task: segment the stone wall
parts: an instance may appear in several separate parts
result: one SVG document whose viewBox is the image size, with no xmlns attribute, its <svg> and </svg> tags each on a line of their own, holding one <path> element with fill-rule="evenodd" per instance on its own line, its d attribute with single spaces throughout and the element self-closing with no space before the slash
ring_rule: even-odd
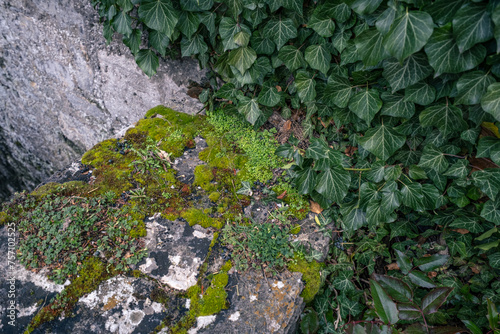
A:
<svg viewBox="0 0 500 334">
<path fill-rule="evenodd" d="M 186 95 L 188 80 L 200 82 L 203 75 L 194 60 L 189 59 L 160 61 L 160 67 L 157 75 L 150 79 L 140 71 L 129 51 L 120 42 L 120 36 L 116 36 L 110 46 L 106 45 L 97 14 L 90 4 L 90 0 L 0 0 L 0 200 L 7 197 L 14 191 L 32 188 L 45 178 L 73 161 L 99 141 L 113 136 L 142 117 L 143 111 L 160 104 L 189 113 L 195 113 L 203 107 L 199 102 Z"/>
</svg>

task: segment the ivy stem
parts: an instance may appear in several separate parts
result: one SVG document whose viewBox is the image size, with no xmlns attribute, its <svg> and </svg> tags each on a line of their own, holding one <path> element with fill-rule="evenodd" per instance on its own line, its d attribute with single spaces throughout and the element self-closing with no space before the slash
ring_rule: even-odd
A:
<svg viewBox="0 0 500 334">
<path fill-rule="evenodd" d="M 448 156 L 454 157 L 462 159 L 466 159 L 468 157 L 464 156 L 460 156 L 452 154 L 443 153 L 443 155 Z"/>
<path fill-rule="evenodd" d="M 413 182 L 407 175 L 403 173 L 404 177 L 405 176 L 412 184 Z"/>
<path fill-rule="evenodd" d="M 344 168 L 344 170 L 349 171 L 358 171 L 362 172 L 365 171 L 369 171 L 373 168 Z"/>
</svg>

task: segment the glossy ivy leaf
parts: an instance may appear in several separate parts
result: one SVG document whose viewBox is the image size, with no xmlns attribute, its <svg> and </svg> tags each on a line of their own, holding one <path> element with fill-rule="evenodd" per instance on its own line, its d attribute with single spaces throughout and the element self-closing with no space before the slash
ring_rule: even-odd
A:
<svg viewBox="0 0 500 334">
<path fill-rule="evenodd" d="M 496 225 L 500 225 L 500 199 L 496 198 L 495 200 L 490 200 L 485 203 L 482 210 L 480 214 L 483 218 L 495 224 Z"/>
<path fill-rule="evenodd" d="M 451 228 L 461 229 L 465 229 L 471 232 L 472 233 L 481 233 L 485 230 L 484 229 L 482 225 L 476 217 L 462 216 L 461 216 L 457 218 L 449 225 Z"/>
<path fill-rule="evenodd" d="M 239 24 L 233 19 L 229 17 L 223 17 L 219 24 L 219 33 L 222 39 L 224 47 L 224 51 L 237 48 L 239 46 L 235 42 L 233 38 L 238 32 L 243 31 L 251 35 L 251 31 L 247 26 L 243 24 Z"/>
<path fill-rule="evenodd" d="M 250 34 L 244 31 L 240 31 L 233 36 L 233 42 L 239 46 L 247 46 L 250 40 Z"/>
<path fill-rule="evenodd" d="M 417 83 L 410 86 L 405 89 L 405 101 L 413 102 L 423 106 L 428 105 L 434 101 L 436 96 L 436 90 L 433 86 L 428 84 L 423 81 Z"/>
<path fill-rule="evenodd" d="M 119 11 L 117 15 L 115 15 L 112 21 L 113 27 L 115 31 L 125 36 L 125 37 L 129 37 L 132 33 L 131 18 L 128 14 L 123 11 Z"/>
<path fill-rule="evenodd" d="M 349 109 L 359 117 L 365 121 L 370 124 L 373 119 L 375 115 L 381 108 L 383 103 L 379 96 L 378 90 L 374 89 L 367 89 L 358 93 L 351 98 L 349 102 Z"/>
<path fill-rule="evenodd" d="M 448 169 L 449 163 L 444 153 L 439 150 L 436 146 L 432 145 L 428 145 L 424 147 L 424 151 L 420 159 L 418 166 L 423 168 L 435 170 L 438 173 L 442 173 Z"/>
<path fill-rule="evenodd" d="M 451 21 L 455 14 L 458 10 L 463 4 L 465 0 L 456 0 L 452 1 L 446 0 L 437 0 L 431 4 L 427 8 L 426 6 L 426 11 L 431 15 L 435 23 L 441 26 Z"/>
<path fill-rule="evenodd" d="M 186 57 L 197 54 L 202 54 L 206 52 L 207 52 L 208 48 L 202 36 L 198 34 L 197 34 L 190 39 L 189 39 L 185 37 L 182 38 L 181 42 L 181 46 L 182 56 Z"/>
<path fill-rule="evenodd" d="M 361 58 L 365 66 L 373 66 L 377 65 L 380 61 L 388 57 L 389 55 L 385 49 L 382 42 L 383 40 L 383 36 L 375 27 L 370 29 L 366 30 L 356 37 L 354 41 L 357 49 L 358 54 Z"/>
<path fill-rule="evenodd" d="M 467 176 L 469 174 L 470 170 L 469 165 L 469 161 L 464 159 L 463 160 L 459 160 L 452 164 L 449 168 L 443 175 L 448 176 L 454 178 L 463 178 Z"/>
<path fill-rule="evenodd" d="M 436 286 L 429 277 L 425 274 L 419 271 L 413 271 L 408 274 L 408 276 L 412 282 L 418 286 L 425 288 L 435 288 Z"/>
<path fill-rule="evenodd" d="M 366 132 L 364 136 L 358 139 L 359 144 L 365 149 L 379 158 L 385 161 L 396 151 L 404 145 L 406 137 L 400 134 L 395 130 L 391 127 L 383 124 L 373 128 L 369 128 Z"/>
<path fill-rule="evenodd" d="M 387 34 L 398 13 L 398 12 L 395 7 L 397 6 L 389 6 L 386 10 L 379 15 L 375 24 L 376 28 L 380 33 L 384 35 Z"/>
<path fill-rule="evenodd" d="M 455 106 L 448 104 L 439 104 L 429 107 L 421 112 L 419 116 L 420 122 L 423 127 L 434 126 L 438 128 L 442 134 L 442 135 L 446 137 L 455 132 L 464 130 L 467 128 L 467 124 L 463 118 L 462 110 Z"/>
<path fill-rule="evenodd" d="M 142 32 L 138 29 L 133 29 L 133 30 L 129 37 L 128 38 L 124 37 L 123 39 L 123 43 L 131 50 L 132 54 L 136 54 L 140 49 L 141 39 Z"/>
<path fill-rule="evenodd" d="M 181 7 L 182 9 L 188 11 L 193 11 L 197 12 L 206 11 L 211 9 L 213 5 L 213 0 L 182 0 L 180 1 Z"/>
<path fill-rule="evenodd" d="M 430 184 L 422 184 L 422 191 L 423 199 L 422 201 L 424 209 L 429 210 L 434 210 L 439 208 L 444 205 L 448 202 L 446 197 L 441 193 L 439 191 L 434 185 Z"/>
<path fill-rule="evenodd" d="M 396 249 L 395 250 L 397 263 L 403 274 L 407 275 L 412 269 L 413 267 L 410 259 L 407 255 L 400 251 Z"/>
<path fill-rule="evenodd" d="M 233 101 L 237 98 L 237 93 L 238 91 L 233 83 L 226 83 L 218 89 L 216 93 L 216 97 L 222 98 Z"/>
<path fill-rule="evenodd" d="M 451 25 L 446 25 L 446 26 L 434 29 L 434 32 L 425 47 L 425 51 L 428 56 L 429 63 L 434 68 L 435 72 L 434 76 L 436 77 L 444 73 L 458 73 L 467 71 L 475 67 L 483 61 L 486 55 L 486 48 L 482 45 L 477 45 L 462 53 L 460 53 L 459 48 L 453 37 L 451 30 Z"/>
<path fill-rule="evenodd" d="M 394 58 L 387 59 L 384 63 L 384 68 L 383 75 L 389 82 L 393 93 L 401 89 L 403 89 L 414 84 L 427 77 L 432 73 L 432 67 L 428 64 L 427 56 L 423 53 L 416 53 L 407 58 L 402 64 Z"/>
<path fill-rule="evenodd" d="M 282 61 L 289 70 L 293 72 L 298 69 L 306 66 L 306 62 L 302 53 L 299 49 L 292 45 L 288 45 L 281 48 L 278 54 L 278 58 Z"/>
<path fill-rule="evenodd" d="M 453 289 L 448 287 L 440 287 L 435 289 L 434 289 L 427 294 L 422 300 L 421 309 L 424 314 L 431 314 L 437 312 L 438 310 L 446 300 L 449 295 Z"/>
<path fill-rule="evenodd" d="M 399 313 L 399 318 L 403 320 L 415 320 L 421 317 L 421 313 L 419 308 L 415 305 L 411 303 L 398 303 L 397 305 Z M 421 333 L 425 333 L 423 332 L 418 332 Z"/>
<path fill-rule="evenodd" d="M 303 12 L 303 0 L 283 0 L 283 7 L 292 11 L 301 16 L 302 16 Z"/>
<path fill-rule="evenodd" d="M 462 53 L 478 43 L 487 41 L 493 37 L 493 23 L 491 19 L 490 14 L 486 9 L 486 5 L 478 3 L 467 3 L 459 9 L 453 17 L 453 31 L 460 53 Z"/>
<path fill-rule="evenodd" d="M 186 37 L 190 39 L 192 35 L 196 32 L 199 26 L 200 22 L 198 15 L 195 13 L 183 11 L 180 15 L 179 20 L 177 27 Z"/>
<path fill-rule="evenodd" d="M 361 227 L 366 223 L 366 213 L 362 210 L 357 208 L 353 208 L 352 210 L 348 212 L 348 214 L 342 217 L 342 225 L 344 229 L 344 231 L 348 233 L 352 233 L 359 229 Z"/>
<path fill-rule="evenodd" d="M 324 11 L 321 6 L 316 9 L 310 18 L 307 27 L 312 29 L 319 35 L 326 38 L 332 36 L 335 29 L 335 23 L 328 14 L 328 13 Z"/>
<path fill-rule="evenodd" d="M 332 44 L 337 51 L 342 53 L 347 46 L 347 42 L 351 39 L 352 34 L 351 30 L 343 31 L 339 29 L 334 32 L 334 33 L 331 39 L 332 40 Z"/>
<path fill-rule="evenodd" d="M 168 36 L 159 31 L 155 30 L 149 32 L 149 34 L 148 39 L 151 46 L 163 56 L 167 55 L 166 54 L 166 48 L 167 48 L 169 44 L 169 40 Z"/>
<path fill-rule="evenodd" d="M 422 49 L 432 35 L 434 24 L 432 18 L 428 13 L 421 11 L 407 11 L 405 14 L 395 20 L 387 34 L 384 38 L 384 46 L 388 53 L 399 60 L 400 63 L 409 56 Z"/>
<path fill-rule="evenodd" d="M 374 278 L 382 287 L 388 294 L 392 298 L 397 302 L 402 303 L 407 303 L 413 301 L 413 295 L 412 291 L 408 285 L 408 284 L 399 279 L 389 276 L 384 275 L 374 274 Z"/>
<path fill-rule="evenodd" d="M 488 256 L 489 263 L 491 267 L 496 269 L 500 269 L 500 252 L 496 252 Z"/>
<path fill-rule="evenodd" d="M 261 36 L 261 34 L 257 31 L 252 34 L 252 35 L 250 39 L 250 43 L 253 49 L 259 54 L 271 55 L 274 51 L 276 46 L 275 46 L 274 42 L 269 39 L 269 38 Z"/>
<path fill-rule="evenodd" d="M 350 4 L 351 9 L 358 14 L 362 15 L 366 14 L 370 14 L 374 12 L 380 5 L 382 1 L 383 0 L 352 0 Z"/>
<path fill-rule="evenodd" d="M 498 121 L 500 121 L 500 83 L 493 83 L 488 86 L 487 91 L 481 98 L 481 105 L 483 109 L 494 117 Z"/>
<path fill-rule="evenodd" d="M 283 45 L 291 39 L 297 37 L 297 30 L 294 26 L 293 21 L 289 18 L 284 18 L 281 16 L 270 20 L 265 26 L 263 31 L 264 35 L 269 37 L 276 45 L 277 49 L 280 50 Z"/>
<path fill-rule="evenodd" d="M 179 13 L 174 8 L 169 0 L 143 0 L 140 5 L 138 11 L 139 18 L 151 29 L 159 31 L 171 38 L 178 21 Z"/>
<path fill-rule="evenodd" d="M 404 96 L 396 94 L 392 94 L 384 92 L 380 95 L 384 103 L 381 110 L 381 115 L 385 115 L 395 117 L 399 117 L 409 119 L 414 115 L 415 111 L 415 105 L 411 102 L 406 101 Z"/>
<path fill-rule="evenodd" d="M 353 93 L 353 89 L 348 79 L 345 78 L 338 75 L 333 75 L 328 78 L 328 82 L 324 92 L 323 98 L 325 102 L 328 106 L 333 107 L 345 108 L 348 104 L 351 97 Z"/>
<path fill-rule="evenodd" d="M 324 45 L 312 45 L 307 47 L 305 51 L 305 59 L 307 62 L 313 69 L 321 71 L 325 76 L 330 68 L 331 54 Z"/>
<path fill-rule="evenodd" d="M 327 15 L 335 19 L 337 22 L 342 23 L 346 22 L 351 16 L 351 10 L 347 4 L 345 2 L 341 1 L 328 1 L 323 5 L 323 9 Z"/>
<path fill-rule="evenodd" d="M 305 168 L 304 170 L 299 173 L 299 177 L 297 181 L 298 189 L 299 194 L 310 194 L 313 190 L 316 185 L 317 176 L 316 171 L 315 171 L 311 168 Z"/>
<path fill-rule="evenodd" d="M 459 104 L 472 105 L 480 103 L 481 98 L 486 91 L 488 86 L 495 82 L 494 78 L 483 71 L 474 71 L 463 74 L 457 82 L 457 97 L 455 100 L 455 104 Z"/>
<path fill-rule="evenodd" d="M 301 320 L 300 323 L 301 332 L 305 334 L 311 334 L 316 333 L 319 328 L 319 321 L 317 313 L 314 310 L 304 315 Z"/>
<path fill-rule="evenodd" d="M 319 174 L 319 179 L 318 183 L 315 188 L 316 191 L 327 198 L 336 203 L 341 203 L 347 193 L 350 184 L 351 178 L 350 173 L 342 168 L 340 167 L 334 166 L 330 168 L 323 171 Z"/>
<path fill-rule="evenodd" d="M 448 261 L 449 257 L 449 255 L 439 254 L 435 254 L 428 257 L 423 257 L 416 260 L 414 264 L 421 270 L 425 272 L 433 271 L 434 270 L 442 266 Z"/>
<path fill-rule="evenodd" d="M 228 14 L 233 18 L 237 18 L 240 13 L 241 15 L 241 13 L 243 9 L 243 1 L 241 0 L 222 0 L 221 2 L 225 3 L 227 5 L 228 9 L 227 15 Z"/>
<path fill-rule="evenodd" d="M 265 82 L 259 95 L 258 100 L 259 103 L 268 107 L 273 107 L 277 105 L 280 101 L 281 97 L 278 91 L 274 85 L 273 86 L 272 82 L 267 81 L 269 82 Z"/>
<path fill-rule="evenodd" d="M 134 8 L 134 6 L 131 2 L 130 0 L 118 0 L 118 4 L 121 8 L 123 11 L 128 12 Z"/>
<path fill-rule="evenodd" d="M 315 88 L 316 84 L 314 79 L 312 75 L 308 72 L 303 70 L 297 72 L 295 79 L 295 86 L 298 92 L 298 95 L 302 102 L 306 102 L 314 100 L 316 96 L 316 92 Z"/>
<path fill-rule="evenodd" d="M 478 171 L 472 174 L 472 179 L 475 185 L 492 200 L 496 199 L 498 193 L 500 189 L 500 172 L 496 169 L 483 169 L 485 170 Z"/>
<path fill-rule="evenodd" d="M 414 183 L 403 184 L 403 185 L 400 191 L 402 198 L 402 203 L 407 206 L 417 211 L 420 211 L 424 209 L 423 200 L 422 185 L 419 183 L 412 182 Z"/>
<path fill-rule="evenodd" d="M 334 288 L 344 292 L 355 291 L 356 287 L 354 285 L 352 281 L 353 277 L 353 272 L 351 271 L 343 270 L 338 273 L 338 275 L 332 280 L 332 285 Z"/>
<path fill-rule="evenodd" d="M 373 299 L 375 310 L 381 321 L 385 324 L 395 324 L 399 319 L 398 314 L 398 310 L 395 303 L 391 299 L 388 295 L 386 291 L 382 288 L 380 284 L 374 280 L 370 279 L 370 287 L 371 295 Z"/>
<path fill-rule="evenodd" d="M 256 52 L 252 48 L 248 47 L 239 47 L 238 49 L 232 50 L 229 54 L 228 59 L 228 63 L 233 66 L 237 68 L 242 75 L 250 68 L 257 58 Z"/>
<path fill-rule="evenodd" d="M 135 60 L 138 65 L 145 74 L 150 77 L 156 74 L 157 69 L 159 65 L 159 61 L 158 57 L 154 52 L 154 51 L 147 49 L 141 49 L 135 56 Z"/>
<path fill-rule="evenodd" d="M 256 98 L 251 98 L 244 96 L 242 97 L 238 97 L 239 101 L 238 107 L 238 111 L 244 115 L 245 115 L 247 121 L 253 125 L 257 122 L 258 118 L 262 115 L 262 111 L 259 108 L 258 103 Z"/>
</svg>

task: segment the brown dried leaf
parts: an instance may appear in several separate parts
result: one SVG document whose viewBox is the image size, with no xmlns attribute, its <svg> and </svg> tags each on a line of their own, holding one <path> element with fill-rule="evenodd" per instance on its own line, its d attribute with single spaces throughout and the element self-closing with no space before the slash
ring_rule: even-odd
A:
<svg viewBox="0 0 500 334">
<path fill-rule="evenodd" d="M 462 234 L 462 235 L 470 233 L 470 231 L 466 229 L 460 228 L 456 229 L 452 229 L 452 231 Z"/>
<path fill-rule="evenodd" d="M 281 130 L 283 132 L 289 131 L 291 128 L 291 120 L 287 120 L 282 127 Z"/>
<path fill-rule="evenodd" d="M 281 86 L 277 85 L 276 88 L 278 92 L 282 92 L 282 90 Z"/>
<path fill-rule="evenodd" d="M 389 270 L 398 270 L 400 269 L 397 263 L 398 262 L 393 262 L 395 263 L 392 263 L 388 265 L 386 265 L 388 271 Z"/>
<path fill-rule="evenodd" d="M 319 204 L 313 201 L 310 201 L 310 211 L 317 214 L 320 214 L 323 210 Z"/>
<path fill-rule="evenodd" d="M 277 199 L 282 199 L 286 196 L 287 192 L 288 191 L 284 191 L 283 193 L 278 196 L 277 195 Z"/>
<path fill-rule="evenodd" d="M 433 271 L 431 273 L 430 271 L 427 275 L 428 277 L 432 279 L 433 278 L 437 276 L 437 272 Z"/>
</svg>

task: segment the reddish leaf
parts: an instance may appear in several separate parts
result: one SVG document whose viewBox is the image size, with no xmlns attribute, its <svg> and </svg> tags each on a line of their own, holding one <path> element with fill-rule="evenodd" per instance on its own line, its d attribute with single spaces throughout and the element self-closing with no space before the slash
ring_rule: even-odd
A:
<svg viewBox="0 0 500 334">
<path fill-rule="evenodd" d="M 430 292 L 422 299 L 422 303 L 421 308 L 424 313 L 427 314 L 436 313 L 439 308 L 445 301 L 453 289 L 446 287 L 442 287 L 434 289 Z"/>
<path fill-rule="evenodd" d="M 406 283 L 399 279 L 390 276 L 374 274 L 375 280 L 379 283 L 389 295 L 391 297 L 398 302 L 406 303 L 413 300 L 413 296 L 412 292 L 410 288 Z"/>
<path fill-rule="evenodd" d="M 399 315 L 400 319 L 405 320 L 412 320 L 420 318 L 421 316 L 420 310 L 415 304 L 411 303 L 402 303 L 397 305 L 399 311 Z"/>
</svg>

